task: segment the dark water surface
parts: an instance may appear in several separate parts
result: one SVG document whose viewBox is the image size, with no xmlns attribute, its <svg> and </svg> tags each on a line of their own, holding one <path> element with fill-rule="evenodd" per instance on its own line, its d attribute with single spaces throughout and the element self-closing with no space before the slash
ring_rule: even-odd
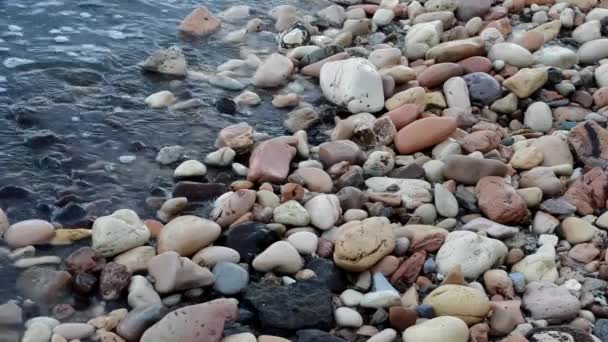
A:
<svg viewBox="0 0 608 342">
<path fill-rule="evenodd" d="M 200 2 L 175 0 L 61 0 L 40 1 L 26 0 L 0 0 L 0 205 L 7 213 L 11 222 L 31 218 L 54 220 L 70 201 L 86 209 L 89 216 L 100 216 L 121 208 L 132 208 L 144 218 L 152 216 L 144 206 L 145 197 L 169 195 L 173 184 L 172 173 L 175 166 L 161 166 L 154 160 L 158 150 L 164 145 L 183 145 L 186 149 L 185 157 L 202 160 L 207 153 L 214 150 L 213 143 L 219 130 L 229 124 L 246 121 L 255 126 L 258 131 L 276 135 L 284 131 L 282 123 L 288 111 L 272 109 L 271 93 L 259 92 L 264 102 L 246 112 L 230 115 L 218 113 L 214 102 L 226 96 L 233 97 L 239 93 L 214 88 L 204 81 L 170 79 L 142 73 L 137 65 L 156 49 L 178 46 L 185 52 L 191 70 L 213 73 L 218 65 L 232 58 L 241 58 L 248 52 L 255 52 L 260 58 L 276 49 L 272 32 L 256 33 L 240 44 L 224 44 L 221 38 L 231 31 L 242 28 L 249 19 L 256 17 L 263 19 L 268 30 L 273 31 L 273 24 L 267 13 L 275 5 L 289 3 L 285 0 L 203 1 L 216 14 L 232 6 L 245 4 L 251 6 L 251 16 L 244 20 L 223 23 L 222 29 L 209 38 L 196 41 L 185 41 L 177 35 L 177 24 Z M 161 90 L 171 90 L 181 100 L 197 98 L 203 101 L 204 107 L 182 112 L 148 109 L 143 102 L 147 96 Z M 14 287 L 17 271 L 9 266 L 10 261 L 0 259 L 0 303 L 17 296 Z M 320 98 L 312 83 L 302 79 L 306 101 L 313 102 Z M 66 255 L 70 249 L 41 248 L 36 255 L 55 254 Z M 299 7 L 315 8 L 313 1 L 291 1 Z M 120 163 L 120 156 L 136 156 L 132 163 Z"/>
</svg>

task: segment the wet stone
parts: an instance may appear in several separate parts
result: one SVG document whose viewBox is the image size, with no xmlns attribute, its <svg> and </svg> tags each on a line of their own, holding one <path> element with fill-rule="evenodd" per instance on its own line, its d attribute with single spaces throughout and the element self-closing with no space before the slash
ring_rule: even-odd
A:
<svg viewBox="0 0 608 342">
<path fill-rule="evenodd" d="M 248 287 L 244 296 L 244 301 L 250 303 L 256 312 L 263 327 L 291 330 L 296 330 L 311 327 L 322 329 L 330 328 L 333 321 L 332 294 L 321 282 L 307 280 L 309 281 L 299 281 L 293 284 L 284 286 L 272 286 L 261 284 L 253 284 Z"/>
</svg>

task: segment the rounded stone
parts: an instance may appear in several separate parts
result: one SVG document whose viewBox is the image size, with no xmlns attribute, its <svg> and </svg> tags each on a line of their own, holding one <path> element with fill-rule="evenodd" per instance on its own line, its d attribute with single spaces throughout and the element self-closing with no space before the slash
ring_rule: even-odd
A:
<svg viewBox="0 0 608 342">
<path fill-rule="evenodd" d="M 356 272 L 361 272 L 370 268 L 385 256 L 393 251 L 395 244 L 395 235 L 388 219 L 384 217 L 374 217 L 359 221 L 354 221 L 348 222 L 339 227 L 335 241 L 335 247 L 333 258 L 337 266 L 349 271 Z"/>
<path fill-rule="evenodd" d="M 12 247 L 22 247 L 30 245 L 45 244 L 49 242 L 53 238 L 55 231 L 54 227 L 48 222 L 44 220 L 34 219 L 21 221 L 9 226 L 4 235 L 4 239 L 7 244 Z"/>
<path fill-rule="evenodd" d="M 167 223 L 162 230 L 158 238 L 157 250 L 159 254 L 168 251 L 174 251 L 183 256 L 190 256 L 207 246 L 217 239 L 221 232 L 221 227 L 215 222 L 192 215 L 184 215 L 176 218 Z"/>
<path fill-rule="evenodd" d="M 334 315 L 336 323 L 339 327 L 344 327 L 357 328 L 363 326 L 363 319 L 361 315 L 355 310 L 350 308 L 344 307 L 340 307 L 335 310 Z"/>
<path fill-rule="evenodd" d="M 508 250 L 504 243 L 498 240 L 482 236 L 470 231 L 457 231 L 449 233 L 445 242 L 438 251 L 436 259 L 438 270 L 441 274 L 447 274 L 456 266 L 460 266 L 463 274 L 467 279 L 475 279 L 493 266 L 501 265 L 507 256 Z"/>
<path fill-rule="evenodd" d="M 432 306 L 437 316 L 451 316 L 459 318 L 469 325 L 478 323 L 485 319 L 490 310 L 490 302 L 486 296 L 482 291 L 467 286 L 457 285 L 443 285 L 432 291 L 424 300 L 422 304 L 427 304 Z"/>
<path fill-rule="evenodd" d="M 214 290 L 224 295 L 233 295 L 242 291 L 247 285 L 249 281 L 249 273 L 240 266 L 234 263 L 224 262 L 219 262 L 213 269 L 213 274 L 215 278 L 214 286 Z"/>
<path fill-rule="evenodd" d="M 561 226 L 561 232 L 563 236 L 566 240 L 572 244 L 576 244 L 590 241 L 592 239 L 595 232 L 595 228 L 588 222 L 580 218 L 574 217 L 568 217 L 562 221 Z"/>
<path fill-rule="evenodd" d="M 541 132 L 548 132 L 552 128 L 553 122 L 553 117 L 551 109 L 545 102 L 535 102 L 527 108 L 524 117 L 524 124 L 534 130 Z"/>
<path fill-rule="evenodd" d="M 468 88 L 470 99 L 474 102 L 480 103 L 484 105 L 490 105 L 495 101 L 502 97 L 502 88 L 499 82 L 489 74 L 481 72 L 476 72 L 463 76 Z"/>
<path fill-rule="evenodd" d="M 448 341 L 453 342 L 467 342 L 469 339 L 469 330 L 466 323 L 462 320 L 458 318 L 449 316 L 443 316 L 428 320 L 420 324 L 415 325 L 408 328 L 403 332 L 403 342 L 444 342 Z"/>
<path fill-rule="evenodd" d="M 433 146 L 441 142 L 451 135 L 457 129 L 457 120 L 447 117 L 431 117 L 414 121 L 400 130 L 395 137 L 394 142 L 397 149 L 400 154 L 409 154 L 420 151 Z"/>
</svg>

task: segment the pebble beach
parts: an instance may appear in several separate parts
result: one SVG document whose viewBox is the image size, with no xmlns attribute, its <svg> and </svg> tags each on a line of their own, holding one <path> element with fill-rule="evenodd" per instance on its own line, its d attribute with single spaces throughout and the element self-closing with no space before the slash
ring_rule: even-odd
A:
<svg viewBox="0 0 608 342">
<path fill-rule="evenodd" d="M 162 10 L 163 39 L 147 46 L 145 56 L 130 51 L 126 69 L 52 71 L 73 83 L 53 112 L 67 113 L 73 132 L 62 134 L 61 121 L 35 107 L 48 100 L 30 95 L 23 76 L 46 83 L 44 63 L 16 55 L 14 46 L 30 47 L 27 28 L 11 25 L 0 36 L 0 103 L 8 121 L 27 131 L 24 153 L 8 143 L 2 148 L 27 158 L 52 145 L 60 149 L 40 159 L 56 186 L 39 186 L 39 173 L 18 173 L 28 163 L 22 160 L 6 163 L 0 191 L 0 342 L 541 342 L 608 342 L 608 2 L 604 0 L 276 0 L 256 1 L 240 3 L 179 3 L 187 12 L 175 18 L 176 9 Z M 116 26 L 102 34 L 129 47 L 130 40 L 142 38 L 121 14 L 110 17 Z M 105 9 L 95 1 L 80 5 L 79 20 L 97 19 Z M 66 26 L 52 31 L 52 44 L 70 44 L 77 30 Z M 123 101 L 84 114 L 102 96 Z M 116 59 L 128 53 L 87 46 L 89 51 Z M 87 167 L 62 178 L 60 169 L 79 163 Z M 91 66 L 93 57 L 62 49 Z M 47 1 L 32 8 L 62 7 L 62 2 Z M 36 196 L 51 196 L 53 204 L 35 203 Z M 103 82 L 114 86 L 111 96 L 100 89 Z M 139 119 L 149 113 L 172 121 Z M 0 147 L 11 129 L 0 128 Z M 129 123 L 140 121 L 146 128 L 137 132 Z M 196 50 L 205 50 L 206 60 L 197 59 Z M 119 89 L 119 79 L 134 81 Z M 122 198 L 121 183 L 130 191 Z M 26 105 L 16 99 L 31 97 Z"/>
</svg>

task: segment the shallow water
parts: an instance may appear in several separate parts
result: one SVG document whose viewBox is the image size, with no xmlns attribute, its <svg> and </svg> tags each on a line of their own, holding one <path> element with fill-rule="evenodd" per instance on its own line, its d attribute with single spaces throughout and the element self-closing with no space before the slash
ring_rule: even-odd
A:
<svg viewBox="0 0 608 342">
<path fill-rule="evenodd" d="M 258 131 L 276 135 L 284 131 L 282 124 L 289 110 L 276 110 L 270 105 L 271 93 L 260 92 L 264 103 L 245 112 L 229 115 L 219 113 L 214 104 L 223 97 L 233 97 L 239 93 L 214 88 L 204 81 L 178 80 L 142 73 L 137 64 L 158 48 L 180 47 L 187 57 L 190 70 L 212 73 L 218 65 L 231 58 L 240 58 L 244 51 L 253 51 L 261 57 L 275 49 L 274 35 L 268 31 L 253 35 L 243 44 L 226 44 L 220 39 L 229 32 L 243 27 L 248 20 L 255 17 L 262 18 L 270 31 L 273 25 L 267 13 L 271 7 L 289 1 L 247 0 L 253 11 L 248 19 L 224 23 L 221 30 L 209 38 L 196 41 L 183 40 L 177 34 L 177 24 L 199 1 L 135 0 L 45 1 L 19 0 L 0 2 L 0 204 L 12 222 L 29 218 L 55 219 L 69 201 L 84 207 L 90 216 L 104 215 L 120 208 L 131 208 L 145 218 L 154 214 L 145 208 L 145 197 L 169 195 L 173 186 L 172 173 L 175 166 L 161 166 L 154 161 L 157 151 L 164 145 L 183 145 L 186 149 L 185 157 L 202 160 L 206 154 L 214 149 L 213 143 L 218 131 L 229 124 L 245 121 L 255 126 Z M 161 90 L 172 90 L 180 100 L 199 98 L 204 104 L 201 108 L 180 112 L 148 109 L 143 100 L 150 94 Z M 16 272 L 7 260 L 0 260 L 0 303 L 17 296 L 14 287 Z M 219 0 L 204 3 L 216 14 L 243 1 Z M 313 84 L 304 80 L 305 101 L 318 102 L 319 95 Z M 37 255 L 66 254 L 70 250 L 48 248 L 37 251 Z M 229 170 L 211 171 L 209 178 L 230 179 Z M 316 7 L 315 1 L 292 1 L 300 7 Z M 124 164 L 119 161 L 120 156 L 135 156 L 135 162 Z"/>
</svg>

